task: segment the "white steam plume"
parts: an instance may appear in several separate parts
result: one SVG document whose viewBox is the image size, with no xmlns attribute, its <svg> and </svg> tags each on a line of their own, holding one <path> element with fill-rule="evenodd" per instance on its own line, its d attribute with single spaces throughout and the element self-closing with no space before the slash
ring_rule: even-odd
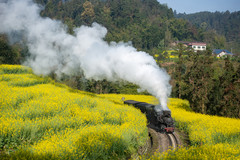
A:
<svg viewBox="0 0 240 160">
<path fill-rule="evenodd" d="M 93 23 L 91 27 L 83 26 L 75 29 L 75 35 L 71 35 L 66 32 L 67 27 L 59 21 L 53 20 L 49 18 L 44 18 L 39 15 L 41 8 L 30 0 L 0 0 L 0 33 L 4 33 L 10 36 L 16 33 L 23 35 L 27 43 L 31 56 L 25 63 L 33 69 L 36 74 L 40 74 L 47 75 L 54 71 L 59 77 L 62 74 L 72 75 L 77 71 L 82 70 L 86 78 L 98 80 L 106 79 L 110 81 L 124 80 L 139 85 L 142 89 L 147 91 L 159 99 L 163 109 L 167 109 L 167 99 L 171 91 L 171 86 L 169 83 L 170 78 L 166 71 L 158 67 L 153 57 L 146 53 L 137 51 L 131 44 L 122 42 L 118 43 L 112 42 L 109 44 L 103 40 L 103 39 L 107 33 L 107 29 L 97 23 Z"/>
</svg>

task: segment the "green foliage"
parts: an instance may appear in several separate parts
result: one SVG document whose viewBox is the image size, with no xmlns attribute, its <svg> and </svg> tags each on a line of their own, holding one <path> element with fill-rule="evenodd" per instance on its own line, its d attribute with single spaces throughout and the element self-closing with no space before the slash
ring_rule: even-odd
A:
<svg viewBox="0 0 240 160">
<path fill-rule="evenodd" d="M 0 37 L 0 64 L 14 64 L 19 63 L 19 58 L 20 56 L 16 49 L 15 49 L 7 43 L 7 40 L 1 36 Z"/>
<path fill-rule="evenodd" d="M 203 52 L 189 52 L 188 58 L 182 57 L 183 50 L 180 45 L 177 52 L 179 57 L 174 69 L 176 73 L 173 73 L 173 91 L 172 96 L 189 100 L 192 110 L 198 112 L 205 114 L 217 115 L 231 117 L 239 118 L 240 116 L 239 91 L 240 93 L 239 76 L 239 64 L 235 62 L 235 68 L 233 65 L 233 60 L 232 62 L 228 56 L 223 64 L 220 60 L 214 59 L 214 58 L 209 51 Z"/>
<path fill-rule="evenodd" d="M 213 82 L 211 78 L 213 73 L 213 71 L 211 67 L 212 61 L 213 63 L 211 56 L 210 58 L 209 54 L 212 54 L 207 52 L 203 55 L 201 55 L 198 51 L 196 54 L 191 57 L 190 56 L 190 61 L 192 61 L 193 62 L 189 68 L 186 72 L 186 74 L 184 78 L 184 82 L 187 84 L 190 84 L 188 91 L 183 94 L 189 99 L 191 104 L 195 111 L 197 111 L 206 114 L 207 110 L 207 105 L 209 102 L 208 97 L 210 93 L 209 91 L 210 91 L 213 85 Z"/>
<path fill-rule="evenodd" d="M 87 91 L 100 94 L 109 93 L 118 93 L 119 91 L 118 92 L 114 84 L 109 82 L 105 80 L 99 81 L 91 80 L 87 80 L 86 85 L 87 85 L 86 90 Z"/>
<path fill-rule="evenodd" d="M 226 40 L 225 36 L 224 36 L 217 34 L 215 30 L 210 30 L 203 33 L 203 38 L 204 40 L 208 45 L 209 46 L 214 49 L 225 49 L 226 44 Z"/>
<path fill-rule="evenodd" d="M 165 46 L 168 46 L 173 39 L 177 39 L 181 40 L 186 39 L 195 39 L 198 31 L 185 20 L 178 20 L 173 18 L 173 11 L 164 5 L 162 5 L 156 0 L 131 0 L 133 1 L 125 0 L 120 1 L 118 0 L 108 0 L 104 1 L 98 0 L 92 0 L 88 1 L 82 0 L 74 0 L 63 2 L 60 0 L 52 0 L 47 2 L 45 9 L 41 15 L 62 20 L 71 28 L 69 33 L 72 33 L 72 27 L 83 25 L 91 25 L 93 21 L 100 23 L 108 29 L 108 33 L 105 39 L 109 42 L 114 41 L 118 42 L 121 41 L 127 42 L 132 41 L 133 46 L 140 50 L 148 51 L 151 55 L 153 49 L 158 47 L 158 45 L 162 39 L 165 39 Z M 165 23 L 169 20 L 170 23 Z"/>
<path fill-rule="evenodd" d="M 93 23 L 95 17 L 94 8 L 94 7 L 91 2 L 87 1 L 83 4 L 84 11 L 81 13 L 81 19 L 85 24 L 89 25 Z"/>
<path fill-rule="evenodd" d="M 45 4 L 46 4 L 48 0 L 35 0 L 33 1 L 44 5 Z"/>
<path fill-rule="evenodd" d="M 193 28 L 195 27 L 191 25 L 188 21 L 181 19 L 171 19 L 169 23 L 169 29 L 171 32 L 174 38 L 178 39 L 179 40 L 191 40 L 189 39 L 195 40 L 197 39 L 197 35 L 198 33 L 197 29 Z"/>
<path fill-rule="evenodd" d="M 177 53 L 176 53 L 178 57 L 178 59 L 175 71 L 174 77 L 176 81 L 176 85 L 175 83 L 176 87 L 175 86 L 174 90 L 176 97 L 181 98 L 182 96 L 182 88 L 184 87 L 184 83 L 182 81 L 182 73 L 184 68 L 183 63 L 184 63 L 183 60 L 183 53 L 184 53 L 186 48 L 184 48 L 183 44 L 180 43 L 178 46 L 177 51 Z"/>
<path fill-rule="evenodd" d="M 240 116 L 240 103 L 239 101 L 240 97 L 238 93 L 240 92 L 239 77 L 239 71 L 233 67 L 233 63 L 229 60 L 229 56 L 225 59 L 225 63 L 223 69 L 223 74 L 218 77 L 215 81 L 214 89 L 212 95 L 211 99 L 216 103 L 212 104 L 209 104 L 210 107 L 213 114 L 224 116 L 239 118 Z"/>
<path fill-rule="evenodd" d="M 136 85 L 128 82 L 116 81 L 118 82 L 109 82 L 105 80 L 97 80 L 99 81 L 93 80 L 88 80 L 86 79 L 82 76 L 76 76 L 72 77 L 66 77 L 65 79 L 61 80 L 61 83 L 64 83 L 69 86 L 75 89 L 80 89 L 78 90 L 86 91 L 99 94 L 117 93 L 120 94 L 132 94 L 136 95 L 139 94 L 143 94 L 148 95 L 149 93 L 145 91 L 143 92 L 138 92 L 139 86 Z"/>
<path fill-rule="evenodd" d="M 240 23 L 240 11 L 231 13 L 228 11 L 224 12 L 201 12 L 193 14 L 176 14 L 175 16 L 178 18 L 183 18 L 190 21 L 193 24 L 201 28 L 203 32 L 207 31 L 208 33 L 218 35 L 216 36 L 212 36 L 213 40 L 218 42 L 219 44 L 219 41 L 221 45 L 218 44 L 214 47 L 219 47 L 220 50 L 223 46 L 222 45 L 224 41 L 228 42 L 226 45 L 227 49 L 229 49 L 233 48 L 233 53 L 240 53 L 239 51 L 240 45 L 239 46 L 240 36 L 239 37 L 240 29 L 239 31 Z M 208 41 L 208 38 L 204 40 Z"/>
</svg>

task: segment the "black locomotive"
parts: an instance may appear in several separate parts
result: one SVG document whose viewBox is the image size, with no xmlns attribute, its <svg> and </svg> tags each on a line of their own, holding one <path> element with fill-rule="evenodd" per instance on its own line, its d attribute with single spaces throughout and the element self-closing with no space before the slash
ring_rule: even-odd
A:
<svg viewBox="0 0 240 160">
<path fill-rule="evenodd" d="M 147 119 L 149 124 L 147 126 L 159 132 L 166 133 L 170 133 L 174 132 L 174 124 L 173 120 L 171 116 L 171 111 L 169 110 L 163 110 L 158 107 L 155 105 L 143 102 L 140 102 L 132 100 L 128 100 L 124 101 L 124 104 L 132 105 L 135 107 L 140 109 L 142 113 L 146 114 Z"/>
</svg>

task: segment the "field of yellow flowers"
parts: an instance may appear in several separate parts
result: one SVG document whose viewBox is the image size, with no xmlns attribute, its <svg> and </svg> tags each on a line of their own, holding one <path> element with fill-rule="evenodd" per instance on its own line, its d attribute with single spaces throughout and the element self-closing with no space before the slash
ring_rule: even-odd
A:
<svg viewBox="0 0 240 160">
<path fill-rule="evenodd" d="M 144 144 L 148 136 L 147 127 L 147 121 L 144 114 L 132 107 L 124 105 L 119 98 L 117 102 L 109 100 L 103 96 L 99 96 L 94 94 L 79 91 L 75 91 L 63 85 L 55 83 L 49 79 L 35 76 L 29 68 L 21 66 L 0 65 L 0 109 L 1 113 L 0 118 L 0 155 L 6 159 L 99 159 L 125 158 L 136 152 L 139 146 Z"/>
<path fill-rule="evenodd" d="M 168 106 L 172 111 L 172 117 L 174 118 L 176 127 L 189 135 L 190 145 L 187 147 L 183 147 L 176 150 L 170 150 L 164 154 L 157 153 L 153 156 L 149 158 L 152 160 L 153 159 L 159 160 L 160 159 L 177 159 L 181 160 L 186 159 L 209 159 L 213 160 L 226 159 L 240 159 L 240 119 L 236 119 L 214 116 L 205 115 L 191 112 L 188 101 L 179 99 L 170 99 Z"/>
<path fill-rule="evenodd" d="M 146 127 L 147 123 L 145 116 L 138 110 L 129 106 L 123 105 L 121 98 L 131 99 L 156 104 L 157 100 L 151 96 L 137 95 L 104 94 L 98 95 L 86 92 L 73 90 L 63 85 L 53 82 L 52 79 L 35 76 L 29 68 L 21 66 L 4 65 L 0 65 L 0 109 L 1 113 L 0 118 L 0 156 L 6 159 L 125 159 L 137 151 L 138 147 L 143 145 L 147 139 L 148 133 Z M 176 127 L 188 134 L 190 142 L 190 146 L 180 148 L 176 150 L 170 150 L 163 154 L 157 153 L 149 158 L 152 159 L 240 159 L 240 119 L 235 119 L 204 115 L 191 112 L 188 101 L 178 99 L 170 98 L 168 105 L 172 112 L 172 116 L 175 121 Z M 143 156 L 142 159 L 148 159 Z"/>
<path fill-rule="evenodd" d="M 190 143 L 188 147 L 182 147 L 176 150 L 170 150 L 164 154 L 158 153 L 150 157 L 143 156 L 142 159 L 157 159 L 155 160 L 164 159 L 177 159 L 181 160 L 186 159 L 213 159 L 217 160 L 222 159 L 240 159 L 240 119 L 236 119 L 214 116 L 205 115 L 192 112 L 189 105 L 189 101 L 174 98 L 170 98 L 168 105 L 172 112 L 172 117 L 174 118 L 176 127 L 181 130 L 188 134 Z M 134 95 L 113 95 L 110 94 L 106 95 L 101 95 L 118 104 L 120 98 L 125 96 L 129 99 L 132 99 L 146 102 L 156 104 L 158 101 L 150 96 Z"/>
</svg>

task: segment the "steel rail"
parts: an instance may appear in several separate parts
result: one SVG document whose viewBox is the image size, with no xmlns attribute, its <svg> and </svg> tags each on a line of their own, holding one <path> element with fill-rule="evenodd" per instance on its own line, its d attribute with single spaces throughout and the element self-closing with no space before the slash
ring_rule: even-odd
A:
<svg viewBox="0 0 240 160">
<path fill-rule="evenodd" d="M 179 146 L 179 142 L 174 133 L 169 133 L 171 134 L 166 134 L 169 140 L 170 146 L 173 148 L 171 149 L 175 149 Z"/>
</svg>

